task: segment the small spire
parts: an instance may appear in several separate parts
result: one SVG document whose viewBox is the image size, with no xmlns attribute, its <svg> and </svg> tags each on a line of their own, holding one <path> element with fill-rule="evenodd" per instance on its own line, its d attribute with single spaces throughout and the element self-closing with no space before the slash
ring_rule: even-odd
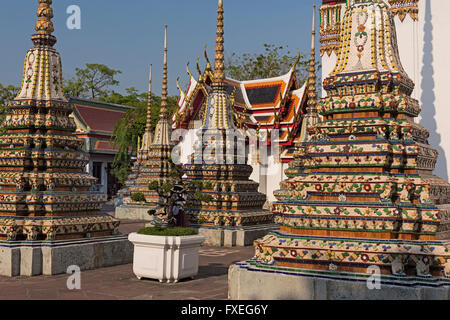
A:
<svg viewBox="0 0 450 320">
<path fill-rule="evenodd" d="M 36 46 L 42 45 L 46 45 L 53 46 L 56 42 L 56 38 L 52 34 L 54 31 L 54 27 L 53 23 L 51 19 L 54 17 L 53 10 L 51 7 L 52 0 L 38 0 L 39 4 L 37 11 L 37 15 L 38 19 L 36 23 L 35 29 L 37 33 L 31 37 L 33 41 Z"/>
<path fill-rule="evenodd" d="M 40 4 L 39 9 L 38 7 L 37 14 L 38 20 L 36 24 L 35 30 L 40 34 L 45 34 L 49 35 L 53 33 L 54 32 L 54 28 L 53 24 L 51 20 L 54 16 L 53 11 L 50 5 L 52 4 L 52 0 L 38 0 Z"/>
<path fill-rule="evenodd" d="M 167 119 L 168 117 L 168 112 L 167 105 L 168 107 L 167 97 L 168 93 L 167 88 L 167 82 L 168 84 L 167 77 L 167 25 L 165 25 L 165 29 L 164 48 L 164 57 L 163 78 L 163 83 L 162 88 L 161 103 L 160 118 L 163 119 Z"/>
<path fill-rule="evenodd" d="M 317 6 L 313 5 L 313 17 L 312 34 L 311 55 L 309 63 L 309 74 L 307 82 L 307 95 L 308 99 L 307 104 L 307 113 L 317 113 L 316 107 L 317 101 L 316 82 L 317 80 L 315 66 L 315 37 L 316 33 L 315 28 L 315 19 L 316 7 Z"/>
<path fill-rule="evenodd" d="M 147 110 L 147 117 L 146 130 L 147 132 L 151 132 L 151 104 L 152 92 L 151 94 L 152 86 L 152 64 L 150 64 L 149 81 L 148 99 Z"/>
<path fill-rule="evenodd" d="M 216 43 L 215 52 L 216 50 L 215 59 L 215 67 L 214 80 L 216 84 L 222 84 L 225 79 L 224 69 L 224 23 L 223 21 L 224 19 L 223 0 L 218 0 L 217 21 Z"/>
<path fill-rule="evenodd" d="M 211 71 L 212 69 L 207 52 L 207 45 L 205 45 L 204 51 L 204 55 L 206 62 L 206 68 L 205 68 L 206 70 Z"/>
</svg>

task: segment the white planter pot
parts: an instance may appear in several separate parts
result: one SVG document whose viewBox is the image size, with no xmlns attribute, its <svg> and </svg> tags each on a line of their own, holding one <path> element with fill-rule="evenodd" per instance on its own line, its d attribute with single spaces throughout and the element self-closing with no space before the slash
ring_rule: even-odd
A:
<svg viewBox="0 0 450 320">
<path fill-rule="evenodd" d="M 199 249 L 201 245 L 205 241 L 205 237 L 198 235 L 178 237 L 156 236 L 143 235 L 135 233 L 131 233 L 128 238 L 134 245 L 134 249 L 133 270 L 138 279 L 145 278 L 156 279 L 162 282 L 177 282 L 181 279 L 193 277 L 198 274 L 199 256 Z"/>
</svg>

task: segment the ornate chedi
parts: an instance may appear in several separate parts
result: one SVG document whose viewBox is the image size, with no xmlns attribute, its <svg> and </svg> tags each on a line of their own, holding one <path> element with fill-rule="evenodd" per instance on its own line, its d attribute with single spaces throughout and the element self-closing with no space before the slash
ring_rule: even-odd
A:
<svg viewBox="0 0 450 320">
<path fill-rule="evenodd" d="M 206 109 L 203 117 L 199 143 L 194 148 L 194 153 L 189 164 L 184 165 L 191 196 L 187 203 L 185 210 L 191 222 L 204 226 L 221 227 L 241 227 L 271 224 L 273 220 L 272 214 L 262 208 L 266 200 L 266 196 L 258 192 L 258 184 L 248 179 L 252 172 L 252 167 L 246 164 L 247 159 L 245 151 L 239 148 L 246 145 L 240 130 L 235 127 L 232 110 L 233 99 L 226 90 L 224 67 L 224 56 L 223 1 L 219 0 L 217 30 L 215 63 L 213 77 L 212 92 L 208 94 Z M 195 201 L 193 195 L 198 188 L 203 193 L 211 196 L 212 200 L 208 202 Z M 231 143 L 232 139 L 236 139 L 236 143 Z"/>
<path fill-rule="evenodd" d="M 309 130 L 312 139 L 303 143 L 306 152 L 297 156 L 305 165 L 304 171 L 282 183 L 273 210 L 276 222 L 281 225 L 281 232 L 274 232 L 255 242 L 256 256 L 247 263 L 252 267 L 281 270 L 285 268 L 329 277 L 363 279 L 369 267 L 378 267 L 384 281 L 400 284 L 410 284 L 414 277 L 414 284 L 447 285 L 450 274 L 450 243 L 447 231 L 450 221 L 446 206 L 437 207 L 437 203 L 449 203 L 449 184 L 432 174 L 438 153 L 427 143 L 428 131 L 413 120 L 421 111 L 418 102 L 410 97 L 414 85 L 403 69 L 399 57 L 393 16 L 387 4 L 381 0 L 349 0 L 343 20 L 341 34 L 342 42 L 336 68 L 323 83 L 328 95 L 317 104 L 323 120 Z"/>
<path fill-rule="evenodd" d="M 106 195 L 90 191 L 96 179 L 84 172 L 89 155 L 82 150 L 85 141 L 74 136 L 75 123 L 69 116 L 72 111 L 72 106 L 65 97 L 62 90 L 63 79 L 60 55 L 53 47 L 57 39 L 51 34 L 54 30 L 52 21 L 53 13 L 51 6 L 53 0 L 40 0 L 37 12 L 36 34 L 32 36 L 34 47 L 27 53 L 24 64 L 22 85 L 18 96 L 9 103 L 9 111 L 3 124 L 6 130 L 0 137 L 0 239 L 15 240 L 58 240 L 105 236 L 117 233 L 119 222 L 108 215 L 98 213 L 106 199 Z"/>
<path fill-rule="evenodd" d="M 128 189 L 125 195 L 124 202 L 128 204 L 132 201 L 130 197 L 130 190 L 135 190 L 139 187 L 136 184 L 136 180 L 139 175 L 141 166 L 142 166 L 144 160 L 148 159 L 148 151 L 152 143 L 153 137 L 151 122 L 151 108 L 152 104 L 151 102 L 152 96 L 151 92 L 152 86 L 152 65 L 150 65 L 149 80 L 148 100 L 147 107 L 147 118 L 145 131 L 142 140 L 138 139 L 138 144 L 137 161 L 134 162 L 131 172 L 125 184 Z"/>
<path fill-rule="evenodd" d="M 155 207 L 159 197 L 156 191 L 149 190 L 149 184 L 154 181 L 158 181 L 161 184 L 165 183 L 170 169 L 170 159 L 173 146 L 170 135 L 171 131 L 171 125 L 169 119 L 168 104 L 167 95 L 168 97 L 167 78 L 167 26 L 166 24 L 165 31 L 164 59 L 162 92 L 161 99 L 160 120 L 158 121 L 153 138 L 151 127 L 151 70 L 150 68 L 149 94 L 148 101 L 146 129 L 138 151 L 137 160 L 134 165 L 130 176 L 126 184 L 128 186 L 130 195 L 134 193 L 144 193 L 147 203 L 135 202 L 128 197 L 124 199 L 124 204 L 129 205 L 148 206 Z"/>
</svg>

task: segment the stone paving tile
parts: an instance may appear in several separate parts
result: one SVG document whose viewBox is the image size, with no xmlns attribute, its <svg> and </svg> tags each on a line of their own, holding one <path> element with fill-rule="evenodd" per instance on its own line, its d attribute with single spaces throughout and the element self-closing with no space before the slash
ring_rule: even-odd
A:
<svg viewBox="0 0 450 320">
<path fill-rule="evenodd" d="M 161 300 L 204 300 L 209 299 L 218 300 L 227 299 L 228 283 L 228 267 L 233 263 L 251 258 L 254 253 L 253 247 L 234 248 L 201 247 L 199 262 L 199 275 L 193 280 L 187 279 L 175 284 L 160 283 L 155 280 L 138 280 L 132 270 L 132 264 L 111 267 L 93 270 L 81 271 L 81 290 L 68 290 L 66 286 L 68 275 L 64 274 L 53 276 L 23 277 L 8 278 L 0 276 L 0 300 L 9 299 L 54 299 L 69 300 L 73 299 L 88 300 L 116 300 L 120 299 Z M 134 232 L 144 226 L 145 222 L 139 221 L 126 221 L 121 224 L 120 231 L 124 233 Z"/>
<path fill-rule="evenodd" d="M 66 287 L 67 275 L 29 277 L 18 277 L 14 278 L 0 277 L 0 300 L 5 299 L 57 299 L 66 300 L 70 299 L 95 300 L 140 299 L 145 300 L 149 299 L 160 300 L 210 300 L 227 299 L 227 277 L 228 266 L 232 263 L 250 258 L 253 254 L 253 247 L 229 249 L 229 253 L 224 256 L 200 256 L 199 275 L 193 280 L 188 279 L 176 284 L 159 283 L 155 280 L 138 280 L 133 273 L 131 264 L 100 269 L 83 271 L 81 275 L 81 290 L 69 291 Z M 209 247 L 206 249 L 222 251 L 222 248 Z"/>
</svg>

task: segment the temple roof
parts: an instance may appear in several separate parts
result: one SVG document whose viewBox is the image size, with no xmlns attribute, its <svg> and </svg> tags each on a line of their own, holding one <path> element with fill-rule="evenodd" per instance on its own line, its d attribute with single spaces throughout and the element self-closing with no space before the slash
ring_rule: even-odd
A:
<svg viewBox="0 0 450 320">
<path fill-rule="evenodd" d="M 239 81 L 225 77 L 226 89 L 229 94 L 234 93 L 234 112 L 242 117 L 243 123 L 248 128 L 259 129 L 262 134 L 279 126 L 280 134 L 278 142 L 283 146 L 293 146 L 300 133 L 299 123 L 301 122 L 301 115 L 305 112 L 307 98 L 305 93 L 306 85 L 299 88 L 292 68 L 288 73 L 278 77 L 257 80 Z M 187 89 L 181 92 L 178 102 L 179 110 L 173 117 L 173 128 L 193 128 L 193 122 L 200 119 L 204 108 L 205 96 L 204 90 L 211 91 L 211 81 L 209 73 L 205 72 L 203 76 L 204 82 L 204 87 L 191 75 Z"/>
<path fill-rule="evenodd" d="M 76 133 L 77 137 L 90 137 L 90 142 L 88 147 L 87 145 L 88 152 L 101 153 L 116 153 L 118 150 L 118 146 L 114 146 L 110 141 L 116 122 L 125 116 L 126 112 L 133 107 L 121 105 L 112 104 L 96 101 L 78 98 L 70 97 L 69 101 L 74 107 L 73 117 L 77 126 Z"/>
</svg>

